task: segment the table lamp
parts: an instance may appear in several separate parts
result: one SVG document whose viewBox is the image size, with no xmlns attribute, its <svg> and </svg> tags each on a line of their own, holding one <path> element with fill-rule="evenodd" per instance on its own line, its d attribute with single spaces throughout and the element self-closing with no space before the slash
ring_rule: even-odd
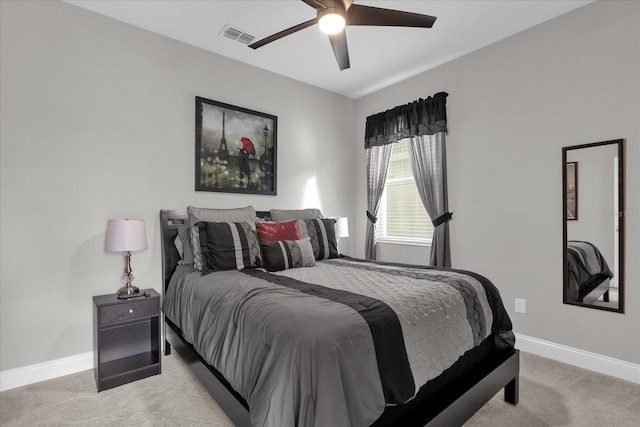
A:
<svg viewBox="0 0 640 427">
<path fill-rule="evenodd" d="M 125 265 L 124 274 L 121 279 L 125 286 L 121 287 L 117 293 L 117 297 L 121 299 L 134 297 L 141 295 L 138 288 L 132 285 L 134 278 L 132 272 L 130 260 L 132 251 L 137 251 L 145 249 L 148 247 L 147 243 L 144 220 L 137 220 L 123 219 L 121 220 L 109 220 L 106 235 L 105 250 L 112 252 L 123 252 L 125 259 Z"/>
<path fill-rule="evenodd" d="M 348 237 L 349 235 L 348 222 L 348 218 L 346 217 L 337 217 L 333 219 L 337 220 L 336 221 L 334 228 L 335 228 L 335 234 L 337 238 L 344 237 Z"/>
</svg>

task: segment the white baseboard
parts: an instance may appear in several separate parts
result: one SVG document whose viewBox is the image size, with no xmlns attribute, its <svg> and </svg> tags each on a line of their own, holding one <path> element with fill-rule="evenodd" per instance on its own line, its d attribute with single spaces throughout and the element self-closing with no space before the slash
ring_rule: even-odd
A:
<svg viewBox="0 0 640 427">
<path fill-rule="evenodd" d="M 516 348 L 534 354 L 632 382 L 640 384 L 640 365 L 566 346 L 516 333 Z M 72 356 L 0 372 L 0 392 L 30 384 L 79 372 L 93 368 L 93 351 Z"/>
<path fill-rule="evenodd" d="M 0 392 L 30 384 L 55 378 L 79 372 L 93 368 L 94 360 L 94 352 L 90 352 L 84 353 L 18 368 L 8 370 L 0 372 Z"/>
<path fill-rule="evenodd" d="M 640 365 L 582 350 L 535 338 L 519 334 L 516 334 L 516 347 L 520 350 L 558 361 L 635 383 L 640 384 Z"/>
</svg>

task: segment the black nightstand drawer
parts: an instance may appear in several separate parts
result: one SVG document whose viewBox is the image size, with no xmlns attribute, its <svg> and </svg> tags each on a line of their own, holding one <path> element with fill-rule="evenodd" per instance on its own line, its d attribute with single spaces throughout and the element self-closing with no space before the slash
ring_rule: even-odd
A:
<svg viewBox="0 0 640 427">
<path fill-rule="evenodd" d="M 100 307 L 100 322 L 103 326 L 104 324 L 131 320 L 158 315 L 159 300 L 156 298 L 146 299 L 146 297 L 138 297 L 140 298 L 124 303 Z"/>
</svg>

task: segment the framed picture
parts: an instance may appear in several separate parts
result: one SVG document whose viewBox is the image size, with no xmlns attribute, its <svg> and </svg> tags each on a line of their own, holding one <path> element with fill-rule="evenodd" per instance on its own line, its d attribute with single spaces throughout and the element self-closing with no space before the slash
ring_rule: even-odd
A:
<svg viewBox="0 0 640 427">
<path fill-rule="evenodd" d="M 276 195 L 277 116 L 275 116 L 199 97 L 196 97 L 195 162 L 195 191 L 202 191 L 272 195 Z"/>
<path fill-rule="evenodd" d="M 566 195 L 567 205 L 566 220 L 578 220 L 578 162 L 567 162 L 565 166 L 566 168 Z"/>
</svg>

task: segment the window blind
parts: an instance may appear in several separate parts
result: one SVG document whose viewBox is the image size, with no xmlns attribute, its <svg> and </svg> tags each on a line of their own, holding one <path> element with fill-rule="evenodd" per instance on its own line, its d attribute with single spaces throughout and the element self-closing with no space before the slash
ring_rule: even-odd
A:
<svg viewBox="0 0 640 427">
<path fill-rule="evenodd" d="M 382 203 L 379 213 L 379 226 L 378 235 L 382 238 L 397 240 L 412 240 L 427 241 L 432 239 L 433 233 L 433 226 L 419 196 L 412 173 L 409 160 L 408 144 L 405 140 L 393 145 Z"/>
</svg>

